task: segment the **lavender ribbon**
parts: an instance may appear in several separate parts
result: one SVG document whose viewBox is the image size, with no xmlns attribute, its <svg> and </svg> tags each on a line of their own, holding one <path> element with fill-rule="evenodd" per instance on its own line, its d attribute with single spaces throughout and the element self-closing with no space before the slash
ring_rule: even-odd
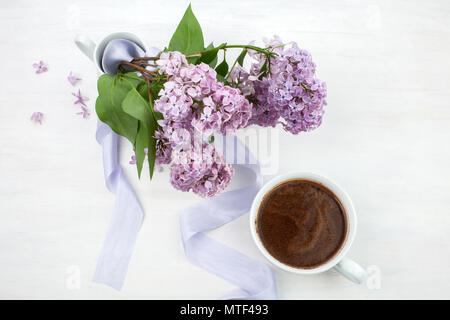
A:
<svg viewBox="0 0 450 320">
<path fill-rule="evenodd" d="M 118 161 L 118 135 L 113 132 L 108 125 L 98 120 L 96 135 L 96 139 L 102 147 L 105 184 L 109 190 L 116 195 L 114 207 L 106 238 L 99 256 L 95 272 L 92 281 L 108 285 L 115 289 L 121 290 L 132 254 L 139 230 L 142 224 L 144 212 Z M 110 41 L 105 47 L 101 61 L 103 70 L 108 73 L 114 74 L 121 61 L 131 61 L 134 57 L 146 55 L 144 51 L 133 42 L 123 39 L 116 39 Z M 155 51 L 156 47 L 150 50 Z"/>
<path fill-rule="evenodd" d="M 228 163 L 237 163 L 237 159 L 246 159 L 245 164 L 236 164 L 254 172 L 255 178 L 249 186 L 240 189 L 227 192 L 210 199 L 204 200 L 185 209 L 180 216 L 181 235 L 186 255 L 191 262 L 204 269 L 236 285 L 240 288 L 228 294 L 222 299 L 276 299 L 277 295 L 274 275 L 271 269 L 265 264 L 253 259 L 218 242 L 207 236 L 204 232 L 217 228 L 233 220 L 249 211 L 254 197 L 262 185 L 262 177 L 260 173 L 260 166 L 248 149 L 237 137 L 222 137 L 224 157 Z M 122 287 L 138 233 L 142 223 L 144 212 L 133 190 L 129 184 L 118 161 L 118 137 L 105 123 L 98 121 L 96 137 L 103 150 L 103 159 L 105 182 L 108 189 L 116 195 L 115 205 L 107 235 L 97 265 L 93 281 L 106 284 L 118 290 Z M 110 73 L 115 72 L 117 63 L 125 60 L 130 61 L 134 57 L 144 55 L 134 42 L 119 39 L 111 41 L 105 49 L 102 60 L 103 69 Z"/>
<path fill-rule="evenodd" d="M 229 163 L 237 163 L 239 159 L 245 159 L 245 164 L 236 165 L 252 170 L 256 178 L 249 186 L 236 190 L 230 191 L 200 202 L 183 210 L 180 219 L 182 239 L 187 258 L 196 265 L 232 283 L 241 288 L 226 295 L 222 299 L 276 299 L 277 295 L 274 275 L 271 269 L 265 264 L 236 251 L 214 240 L 203 233 L 210 230 L 215 229 L 229 222 L 250 211 L 251 204 L 262 184 L 262 178 L 259 164 L 244 144 L 236 136 L 222 137 L 225 160 Z"/>
<path fill-rule="evenodd" d="M 129 184 L 118 161 L 118 135 L 113 132 L 107 125 L 99 120 L 97 125 L 96 138 L 103 150 L 103 161 L 105 182 L 108 189 L 116 195 L 114 207 L 109 227 L 104 244 L 99 257 L 93 279 L 94 282 L 104 283 L 118 290 L 122 287 L 138 233 L 144 217 L 144 212 L 133 190 Z"/>
</svg>

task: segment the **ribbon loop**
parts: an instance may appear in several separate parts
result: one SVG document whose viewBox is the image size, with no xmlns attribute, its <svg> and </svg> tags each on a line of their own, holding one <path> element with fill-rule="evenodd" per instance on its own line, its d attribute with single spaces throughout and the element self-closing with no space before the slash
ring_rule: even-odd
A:
<svg viewBox="0 0 450 320">
<path fill-rule="evenodd" d="M 236 164 L 252 170 L 255 175 L 254 181 L 248 186 L 240 189 L 227 192 L 195 204 L 183 210 L 180 216 L 180 224 L 183 244 L 187 258 L 196 265 L 238 286 L 240 289 L 227 294 L 223 299 L 276 299 L 277 295 L 274 275 L 272 270 L 265 264 L 249 257 L 214 240 L 203 233 L 221 226 L 235 219 L 249 211 L 253 200 L 262 185 L 262 179 L 259 164 L 253 164 Z M 236 149 L 237 158 L 243 159 L 239 155 L 251 154 L 246 146 L 235 137 L 224 137 L 226 141 L 224 150 L 230 157 L 230 151 Z"/>
</svg>

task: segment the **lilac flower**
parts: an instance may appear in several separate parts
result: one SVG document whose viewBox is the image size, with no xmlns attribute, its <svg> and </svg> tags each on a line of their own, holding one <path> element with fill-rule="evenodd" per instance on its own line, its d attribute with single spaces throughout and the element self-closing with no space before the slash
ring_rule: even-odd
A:
<svg viewBox="0 0 450 320">
<path fill-rule="evenodd" d="M 249 102 L 241 93 L 238 89 L 223 85 L 220 89 L 213 93 L 213 100 L 215 104 L 216 111 L 221 117 L 220 131 L 224 136 L 246 126 L 251 116 L 252 105 Z"/>
<path fill-rule="evenodd" d="M 172 186 L 177 189 L 185 192 L 191 190 L 195 193 L 203 197 L 211 197 L 224 190 L 231 181 L 234 171 L 231 165 L 225 163 L 222 154 L 215 149 L 212 145 L 205 143 L 201 147 L 187 151 L 180 152 L 176 162 L 171 166 L 170 179 Z"/>
<path fill-rule="evenodd" d="M 137 163 L 136 157 L 137 156 L 133 155 L 131 157 L 131 161 L 130 159 L 129 164 L 134 165 Z M 148 155 L 148 148 L 144 148 L 144 151 L 145 155 Z"/>
<path fill-rule="evenodd" d="M 279 112 L 284 121 L 281 122 L 285 130 L 295 134 L 304 131 L 310 131 L 320 126 L 324 112 L 323 108 L 326 104 L 326 85 L 315 77 L 315 64 L 312 60 L 310 53 L 299 48 L 295 42 L 289 48 L 277 50 L 278 55 L 271 66 L 270 76 L 268 80 L 269 84 L 269 97 L 270 101 Z"/>
<path fill-rule="evenodd" d="M 229 79 L 230 83 L 237 88 L 239 88 L 245 97 L 253 104 L 250 118 L 247 124 L 248 126 L 253 124 L 265 127 L 275 127 L 279 122 L 280 115 L 278 110 L 273 107 L 268 95 L 269 85 L 268 79 L 265 77 L 259 80 L 257 76 L 249 73 L 239 66 L 232 70 Z M 259 68 L 257 72 L 259 73 Z"/>
<path fill-rule="evenodd" d="M 84 119 L 88 118 L 90 116 L 90 112 L 89 111 L 85 106 L 81 105 L 81 110 L 83 110 L 75 114 L 80 115 L 82 115 Z"/>
<path fill-rule="evenodd" d="M 162 75 L 164 73 L 170 76 L 170 75 L 174 75 L 178 72 L 179 68 L 183 65 L 187 65 L 188 63 L 186 57 L 182 54 L 179 52 L 176 51 L 172 52 L 164 52 L 160 55 L 159 60 L 155 61 L 159 67 L 159 71 Z"/>
<path fill-rule="evenodd" d="M 87 107 L 86 103 L 85 102 L 90 99 L 86 98 L 88 97 L 83 97 L 79 88 L 78 93 L 73 93 L 71 94 L 77 98 L 77 100 L 73 103 L 76 104 L 80 104 L 86 107 Z"/>
<path fill-rule="evenodd" d="M 274 126 L 280 122 L 286 131 L 296 134 L 303 131 L 310 131 L 321 125 L 323 113 L 323 108 L 326 104 L 326 85 L 315 77 L 315 65 L 309 52 L 299 48 L 296 43 L 291 43 L 289 47 L 284 46 L 280 38 L 276 37 L 265 44 L 278 55 L 271 59 L 267 74 L 261 74 L 262 67 L 267 64 L 265 56 L 255 52 L 249 52 L 251 56 L 258 61 L 252 65 L 249 73 L 239 67 L 233 70 L 230 76 L 230 80 L 233 85 L 241 90 L 253 105 L 252 115 L 247 125 L 255 124 L 263 126 Z"/>
<path fill-rule="evenodd" d="M 171 162 L 171 158 L 172 150 L 170 145 L 170 141 L 167 139 L 162 131 L 162 129 L 159 129 L 159 130 L 155 132 L 156 146 L 156 151 L 155 164 L 158 165 L 164 164 L 168 164 Z"/>
<path fill-rule="evenodd" d="M 159 94 L 159 99 L 155 101 L 154 109 L 163 115 L 163 120 L 159 120 L 160 129 L 155 133 L 156 143 L 156 164 L 171 163 L 171 183 L 177 189 L 184 191 L 191 191 L 204 197 L 212 196 L 224 190 L 231 180 L 234 171 L 230 165 L 225 163 L 222 156 L 212 145 L 203 142 L 205 138 L 217 132 L 225 135 L 246 126 L 251 116 L 252 106 L 239 89 L 227 86 L 217 80 L 217 72 L 206 64 L 193 65 L 188 63 L 184 55 L 177 52 L 162 53 L 159 63 L 159 73 L 168 75 L 168 80 Z"/>
<path fill-rule="evenodd" d="M 48 68 L 47 64 L 42 61 L 38 62 L 40 63 L 34 63 L 32 66 L 36 69 L 35 73 L 38 74 L 49 71 L 48 70 Z"/>
<path fill-rule="evenodd" d="M 165 121 L 171 121 L 170 125 L 174 123 L 184 123 L 183 127 L 188 130 L 194 128 L 208 136 L 214 132 L 220 132 L 225 135 L 233 132 L 238 129 L 246 126 L 251 114 L 251 105 L 239 90 L 226 86 L 222 83 L 217 81 L 217 74 L 215 70 L 203 63 L 196 65 L 188 64 L 184 56 L 176 52 L 166 53 L 159 63 L 160 67 L 159 72 L 169 72 L 171 78 L 164 84 L 164 88 L 159 93 L 160 98 L 155 101 L 155 110 L 162 113 Z M 186 125 L 189 121 L 191 125 Z"/>
<path fill-rule="evenodd" d="M 72 70 L 67 78 L 71 85 L 74 86 L 75 86 L 78 81 L 82 80 L 82 79 L 77 77 L 72 74 Z"/>
<path fill-rule="evenodd" d="M 36 123 L 42 124 L 43 113 L 41 112 L 35 112 L 31 115 L 30 120 Z"/>
<path fill-rule="evenodd" d="M 191 107 L 193 103 L 192 97 L 188 95 L 185 89 L 181 83 L 180 84 L 178 78 L 166 82 L 163 89 L 159 92 L 160 98 L 155 101 L 154 110 L 162 113 L 165 120 L 182 121 L 191 116 Z"/>
</svg>

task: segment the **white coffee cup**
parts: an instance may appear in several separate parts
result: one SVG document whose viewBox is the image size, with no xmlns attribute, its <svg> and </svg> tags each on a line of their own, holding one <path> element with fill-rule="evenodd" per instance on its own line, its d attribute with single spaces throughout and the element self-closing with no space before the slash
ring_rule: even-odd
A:
<svg viewBox="0 0 450 320">
<path fill-rule="evenodd" d="M 78 47 L 87 57 L 93 61 L 99 74 L 105 73 L 102 67 L 102 56 L 107 44 L 112 40 L 119 39 L 123 39 L 131 41 L 135 43 L 143 49 L 143 50 L 151 55 L 153 53 L 157 54 L 160 50 L 156 48 L 151 48 L 150 52 L 145 44 L 135 35 L 131 33 L 127 32 L 117 32 L 108 35 L 101 40 L 97 45 L 88 37 L 80 34 L 75 37 L 75 43 Z"/>
<path fill-rule="evenodd" d="M 317 174 L 306 172 L 294 172 L 278 176 L 271 180 L 262 187 L 256 196 L 253 202 L 250 213 L 250 227 L 252 236 L 257 246 L 262 253 L 271 263 L 285 271 L 300 274 L 315 274 L 323 272 L 333 268 L 352 281 L 356 283 L 363 283 L 366 277 L 366 271 L 357 263 L 345 257 L 354 239 L 356 233 L 357 223 L 356 213 L 351 200 L 347 193 L 333 181 L 323 176 Z M 290 266 L 281 262 L 275 258 L 267 251 L 260 238 L 257 231 L 257 221 L 260 205 L 265 195 L 279 185 L 287 181 L 297 179 L 309 180 L 324 186 L 334 193 L 341 202 L 347 218 L 347 236 L 338 252 L 329 260 L 322 264 L 314 268 L 303 269 Z"/>
</svg>

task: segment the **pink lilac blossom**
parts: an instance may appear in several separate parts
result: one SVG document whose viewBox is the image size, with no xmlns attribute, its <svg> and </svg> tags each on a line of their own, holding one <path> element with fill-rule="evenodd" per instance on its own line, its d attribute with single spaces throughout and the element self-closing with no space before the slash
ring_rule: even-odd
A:
<svg viewBox="0 0 450 320">
<path fill-rule="evenodd" d="M 265 127 L 275 127 L 279 122 L 280 114 L 278 110 L 274 108 L 268 96 L 269 84 L 267 77 L 265 77 L 259 80 L 257 75 L 253 75 L 249 73 L 241 67 L 237 66 L 232 71 L 229 78 L 232 83 L 238 88 L 240 89 L 243 94 L 253 104 L 251 117 L 248 122 L 247 126 L 253 125 L 253 124 Z"/>
<path fill-rule="evenodd" d="M 224 162 L 221 153 L 211 145 L 202 142 L 204 138 L 219 132 L 226 135 L 246 126 L 251 116 L 252 106 L 239 90 L 225 85 L 217 80 L 217 72 L 206 64 L 202 63 L 198 65 L 189 64 L 184 56 L 178 52 L 170 52 L 162 54 L 157 63 L 159 67 L 159 73 L 168 75 L 168 80 L 159 94 L 159 99 L 155 101 L 154 109 L 162 114 L 163 120 L 158 121 L 160 128 L 155 134 L 156 141 L 156 165 L 171 163 L 171 183 L 177 189 L 184 191 L 191 191 L 203 197 L 212 196 L 222 191 L 229 183 L 233 174 L 233 168 Z"/>
<path fill-rule="evenodd" d="M 38 62 L 40 63 L 34 63 L 32 66 L 36 69 L 35 73 L 38 74 L 43 73 L 48 71 L 48 67 L 47 64 L 42 61 Z"/>
<path fill-rule="evenodd" d="M 264 126 L 274 126 L 278 123 L 282 124 L 285 130 L 295 134 L 304 131 L 310 131 L 320 126 L 324 112 L 323 108 L 326 104 L 326 97 L 327 93 L 325 84 L 315 77 L 315 65 L 309 52 L 299 48 L 297 44 L 283 45 L 280 38 L 276 37 L 267 43 L 269 49 L 278 55 L 270 60 L 270 69 L 265 76 L 261 76 L 260 72 L 267 59 L 264 55 L 249 51 L 250 55 L 258 61 L 252 65 L 249 74 L 241 68 L 235 68 L 230 76 L 230 81 L 244 92 L 247 92 L 247 97 L 253 104 L 252 116 L 248 123 Z"/>
<path fill-rule="evenodd" d="M 77 98 L 78 99 L 74 101 L 74 104 L 79 104 L 84 106 L 87 107 L 86 102 L 86 101 L 90 100 L 86 97 L 82 96 L 80 89 L 79 88 L 78 93 L 73 93 L 71 94 Z"/>
<path fill-rule="evenodd" d="M 137 162 L 136 157 L 137 156 L 133 155 L 131 157 L 131 161 L 130 159 L 129 164 L 134 165 L 136 165 Z M 148 148 L 144 148 L 144 152 L 147 156 L 148 152 Z"/>
<path fill-rule="evenodd" d="M 216 131 L 226 135 L 246 126 L 251 114 L 251 105 L 239 90 L 224 85 L 216 79 L 217 75 L 216 71 L 203 62 L 198 65 L 188 64 L 184 56 L 177 52 L 163 54 L 158 62 L 160 66 L 159 73 L 170 73 L 170 77 L 159 94 L 160 98 L 155 101 L 155 110 L 163 114 L 164 120 L 176 122 L 190 122 L 193 127 L 208 136 Z"/>
<path fill-rule="evenodd" d="M 200 147 L 186 151 L 181 151 L 178 156 L 176 161 L 171 165 L 170 179 L 172 186 L 177 189 L 186 192 L 191 190 L 195 193 L 203 197 L 211 197 L 224 190 L 231 181 L 234 171 L 231 165 L 225 163 L 222 154 L 215 149 L 212 145 L 205 143 Z"/>
<path fill-rule="evenodd" d="M 72 86 L 75 86 L 76 85 L 78 81 L 82 80 L 83 79 L 79 78 L 72 74 L 72 70 L 67 78 L 69 82 Z"/>
<path fill-rule="evenodd" d="M 159 130 L 155 132 L 156 145 L 156 151 L 155 164 L 158 165 L 165 164 L 169 164 L 171 161 L 171 156 L 172 150 L 170 145 L 170 141 L 166 138 L 161 130 Z"/>
<path fill-rule="evenodd" d="M 156 62 L 159 67 L 159 70 L 160 74 L 166 74 L 170 76 L 174 75 L 179 73 L 179 70 L 182 65 L 186 65 L 188 64 L 187 60 L 185 56 L 179 52 L 175 51 L 171 52 L 165 52 L 161 54 L 159 60 Z"/>
<path fill-rule="evenodd" d="M 42 124 L 43 114 L 42 112 L 33 112 L 33 113 L 30 118 L 30 120 L 36 123 Z"/>
</svg>

